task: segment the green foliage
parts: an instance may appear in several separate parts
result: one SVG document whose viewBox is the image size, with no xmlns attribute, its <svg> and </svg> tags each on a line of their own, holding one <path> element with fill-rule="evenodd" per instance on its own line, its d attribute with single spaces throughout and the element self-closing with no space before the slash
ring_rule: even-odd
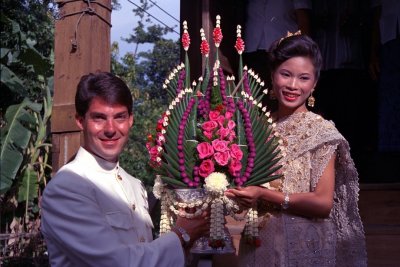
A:
<svg viewBox="0 0 400 267">
<path fill-rule="evenodd" d="M 143 90 L 148 92 L 151 99 L 157 99 L 161 100 L 163 104 L 167 104 L 167 100 L 166 91 L 162 89 L 162 84 L 167 77 L 171 69 L 177 65 L 179 61 L 179 56 L 180 52 L 178 43 L 171 40 L 162 39 L 154 43 L 153 51 L 147 52 L 142 52 L 138 54 L 141 60 L 136 69 L 137 73 L 137 77 L 135 85 Z"/>
<path fill-rule="evenodd" d="M 1 0 L 0 22 L 2 26 L 1 29 L 1 78 L 2 96 L 0 99 L 0 113 L 4 114 L 5 110 L 11 105 L 21 103 L 24 98 L 28 98 L 33 102 L 41 102 L 43 89 L 42 82 L 43 78 L 52 76 L 53 68 L 52 52 L 53 42 L 53 20 L 51 16 L 54 11 L 51 5 L 54 2 L 50 0 L 46 1 L 32 0 L 25 1 L 5 0 Z"/>
<path fill-rule="evenodd" d="M 6 124 L 1 130 L 1 149 L 0 160 L 2 168 L 1 169 L 1 177 L 0 194 L 5 194 L 10 189 L 13 182 L 17 175 L 23 161 L 24 153 L 27 148 L 31 138 L 33 127 L 35 123 L 35 118 L 31 111 L 36 112 L 41 111 L 41 105 L 33 103 L 28 99 L 25 99 L 21 104 L 13 105 L 8 108 L 5 116 Z"/>
<path fill-rule="evenodd" d="M 8 250 L 2 247 L 1 256 L 6 264 L 23 258 L 32 261 L 45 259 L 43 241 L 39 234 L 39 200 L 47 179 L 50 175 L 51 168 L 48 162 L 50 153 L 49 134 L 49 121 L 52 110 L 52 100 L 51 96 L 53 68 L 52 52 L 53 44 L 53 22 L 50 15 L 53 11 L 49 5 L 54 1 L 27 0 L 23 1 L 1 0 L 2 9 L 0 14 L 1 30 L 1 56 L 0 60 L 1 74 L 0 122 L 1 134 L 1 149 L 0 158 L 1 172 L 0 195 L 0 228 L 2 233 L 6 232 L 14 235 L 21 234 L 18 238 L 8 240 Z"/>
</svg>

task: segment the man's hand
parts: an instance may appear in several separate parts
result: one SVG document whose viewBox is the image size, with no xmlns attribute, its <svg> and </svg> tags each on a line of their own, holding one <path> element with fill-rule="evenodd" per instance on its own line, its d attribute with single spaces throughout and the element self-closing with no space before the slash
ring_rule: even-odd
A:
<svg viewBox="0 0 400 267">
<path fill-rule="evenodd" d="M 190 219 L 178 216 L 176 223 L 176 226 L 181 227 L 185 230 L 190 237 L 190 241 L 188 245 L 190 247 L 192 246 L 193 242 L 200 238 L 200 237 L 205 236 L 209 234 L 210 226 L 210 222 L 209 213 L 207 212 L 202 212 L 204 213 L 200 216 Z"/>
</svg>

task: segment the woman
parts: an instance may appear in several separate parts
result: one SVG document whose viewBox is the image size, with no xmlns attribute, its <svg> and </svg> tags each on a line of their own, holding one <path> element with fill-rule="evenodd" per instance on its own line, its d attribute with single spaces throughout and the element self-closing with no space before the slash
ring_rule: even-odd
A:
<svg viewBox="0 0 400 267">
<path fill-rule="evenodd" d="M 226 195 L 236 199 L 240 204 L 246 207 L 257 205 L 264 207 L 265 215 L 259 217 L 259 233 L 261 240 L 261 246 L 257 248 L 242 242 L 239 253 L 241 266 L 366 266 L 366 256 L 364 232 L 358 211 L 358 175 L 350 155 L 348 143 L 338 131 L 332 123 L 309 111 L 306 104 L 313 106 L 315 100 L 312 95 L 318 79 L 322 60 L 318 46 L 306 35 L 293 35 L 274 42 L 270 49 L 271 63 L 272 92 L 278 103 L 277 109 L 273 116 L 276 123 L 276 129 L 283 142 L 282 179 L 273 181 L 263 187 L 253 186 L 226 190 Z"/>
</svg>

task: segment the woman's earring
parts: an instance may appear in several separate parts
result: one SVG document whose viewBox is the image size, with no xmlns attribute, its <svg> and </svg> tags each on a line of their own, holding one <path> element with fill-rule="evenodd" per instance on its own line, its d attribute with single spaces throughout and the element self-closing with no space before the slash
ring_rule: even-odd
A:
<svg viewBox="0 0 400 267">
<path fill-rule="evenodd" d="M 308 99 L 307 103 L 309 107 L 314 107 L 315 103 L 315 99 L 312 94 L 312 92 L 310 96 Z"/>
</svg>

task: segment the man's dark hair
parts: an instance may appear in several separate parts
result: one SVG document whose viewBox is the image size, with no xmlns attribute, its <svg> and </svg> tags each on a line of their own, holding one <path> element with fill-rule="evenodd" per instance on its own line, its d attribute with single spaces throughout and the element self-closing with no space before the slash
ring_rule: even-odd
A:
<svg viewBox="0 0 400 267">
<path fill-rule="evenodd" d="M 132 115 L 132 108 L 133 102 L 131 93 L 124 81 L 112 74 L 107 72 L 100 72 L 96 73 L 91 73 L 87 75 L 82 76 L 80 82 L 78 83 L 77 90 L 75 97 L 75 108 L 78 115 L 83 117 L 86 113 L 93 98 L 99 97 L 106 102 L 110 104 L 119 104 L 127 107 L 129 114 Z"/>
<path fill-rule="evenodd" d="M 315 70 L 316 80 L 318 80 L 320 72 L 322 65 L 322 57 L 318 45 L 309 37 L 305 35 L 293 35 L 293 36 L 278 40 L 273 43 L 270 48 L 269 53 L 271 68 L 273 73 L 282 63 L 291 58 L 300 56 L 310 58 L 314 66 Z"/>
</svg>

